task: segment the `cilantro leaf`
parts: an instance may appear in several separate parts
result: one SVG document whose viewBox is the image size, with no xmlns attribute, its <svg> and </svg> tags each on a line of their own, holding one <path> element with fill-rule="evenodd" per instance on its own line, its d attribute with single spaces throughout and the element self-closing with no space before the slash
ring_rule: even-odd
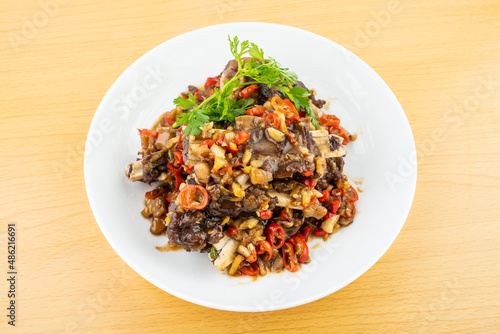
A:
<svg viewBox="0 0 500 334">
<path fill-rule="evenodd" d="M 188 109 L 192 106 L 195 106 L 196 108 L 197 102 L 196 104 L 196 99 L 192 93 L 190 93 L 187 99 L 182 97 L 183 96 L 179 96 L 173 100 L 175 105 L 180 107 L 184 110 Z"/>
<path fill-rule="evenodd" d="M 293 86 L 295 87 L 282 89 L 282 90 L 290 99 L 294 103 L 297 110 L 300 110 L 301 106 L 303 108 L 308 116 L 311 117 L 311 121 L 314 126 L 317 126 L 318 124 L 316 117 L 313 111 L 310 106 L 310 102 L 309 97 L 312 94 L 307 90 L 302 87 L 298 86 Z"/>
<path fill-rule="evenodd" d="M 232 38 L 228 36 L 231 52 L 238 64 L 238 69 L 236 73 L 230 80 L 226 81 L 221 89 L 214 88 L 214 93 L 199 104 L 193 94 L 189 94 L 188 98 L 177 97 L 174 101 L 175 105 L 185 110 L 192 109 L 188 112 L 179 114 L 173 128 L 186 124 L 184 131 L 185 135 L 199 135 L 204 124 L 211 121 L 216 122 L 225 121 L 234 122 L 236 117 L 245 114 L 247 109 L 253 106 L 254 101 L 250 99 L 236 100 L 232 95 L 234 89 L 251 83 L 247 82 L 243 82 L 239 79 L 250 77 L 253 83 L 264 84 L 282 90 L 295 105 L 297 110 L 304 109 L 307 115 L 311 117 L 313 125 L 318 125 L 315 115 L 310 106 L 309 97 L 311 93 L 306 89 L 296 85 L 298 75 L 283 67 L 274 58 L 264 58 L 264 51 L 255 44 L 246 40 L 240 42 L 237 35 Z M 243 58 L 247 53 L 251 58 Z"/>
</svg>

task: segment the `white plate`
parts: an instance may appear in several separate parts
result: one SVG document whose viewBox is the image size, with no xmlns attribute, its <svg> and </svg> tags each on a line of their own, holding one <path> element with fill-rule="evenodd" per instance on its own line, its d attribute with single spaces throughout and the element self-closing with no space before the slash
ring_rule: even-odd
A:
<svg viewBox="0 0 500 334">
<path fill-rule="evenodd" d="M 213 308 L 235 311 L 263 311 L 283 309 L 300 305 L 319 299 L 336 291 L 355 280 L 366 271 L 385 253 L 400 231 L 410 210 L 416 184 L 415 146 L 410 127 L 401 106 L 389 88 L 373 70 L 355 55 L 330 40 L 309 32 L 286 26 L 261 23 L 233 23 L 208 27 L 181 35 L 158 46 L 133 63 L 115 82 L 104 97 L 95 114 L 88 134 L 84 167 L 86 188 L 93 213 L 105 237 L 122 259 L 144 278 L 165 291 L 187 301 Z M 271 274 L 254 281 L 248 278 L 231 278 L 213 268 L 206 254 L 181 252 L 158 252 L 154 246 L 166 244 L 167 238 L 150 235 L 148 222 L 140 216 L 144 193 L 152 188 L 144 184 L 129 182 L 124 175 L 124 166 L 135 160 L 140 146 L 137 128 L 149 128 L 162 113 L 173 108 L 172 100 L 190 84 L 203 84 L 206 77 L 219 74 L 231 56 L 227 39 L 228 34 L 255 42 L 270 56 L 276 59 L 284 66 L 294 70 L 308 87 L 317 89 L 318 97 L 331 101 L 329 110 L 341 118 L 343 126 L 351 132 L 360 134 L 356 141 L 347 145 L 346 172 L 352 181 L 362 181 L 360 199 L 357 203 L 358 213 L 352 225 L 342 229 L 327 242 L 316 240 L 321 246 L 311 247 L 311 263 L 303 266 L 298 273 Z"/>
</svg>

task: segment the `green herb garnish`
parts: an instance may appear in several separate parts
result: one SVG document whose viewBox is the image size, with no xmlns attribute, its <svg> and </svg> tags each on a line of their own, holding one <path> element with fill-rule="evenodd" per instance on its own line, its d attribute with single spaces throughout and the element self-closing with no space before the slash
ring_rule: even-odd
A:
<svg viewBox="0 0 500 334">
<path fill-rule="evenodd" d="M 210 253 L 211 258 L 213 259 L 217 259 L 218 255 L 217 257 L 217 252 L 215 248 L 215 247 L 212 246 Z"/>
<path fill-rule="evenodd" d="M 201 128 L 204 123 L 225 121 L 234 122 L 235 117 L 246 114 L 246 110 L 253 106 L 254 101 L 250 99 L 237 100 L 230 97 L 234 89 L 241 86 L 247 86 L 253 84 L 265 84 L 281 91 L 294 103 L 297 110 L 304 109 L 307 115 L 311 117 L 313 126 L 319 125 L 310 106 L 308 97 L 311 93 L 307 90 L 299 86 L 295 86 L 298 76 L 287 68 L 283 68 L 274 58 L 264 58 L 264 52 L 257 45 L 246 40 L 241 42 L 236 35 L 232 40 L 228 35 L 231 52 L 238 64 L 238 69 L 233 78 L 223 84 L 222 89 L 214 88 L 214 93 L 198 105 L 195 96 L 190 93 L 187 99 L 178 96 L 173 102 L 184 110 L 192 108 L 189 112 L 178 114 L 173 127 L 178 127 L 187 123 L 184 133 L 188 134 L 197 135 L 201 133 Z M 240 83 L 242 77 L 251 77 L 251 82 Z M 251 58 L 243 59 L 248 54 Z"/>
</svg>

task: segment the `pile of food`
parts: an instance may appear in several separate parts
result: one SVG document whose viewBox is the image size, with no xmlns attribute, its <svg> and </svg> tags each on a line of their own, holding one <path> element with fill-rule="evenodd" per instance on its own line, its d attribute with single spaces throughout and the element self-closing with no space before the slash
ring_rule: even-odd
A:
<svg viewBox="0 0 500 334">
<path fill-rule="evenodd" d="M 296 74 L 283 67 L 274 59 L 264 57 L 264 52 L 254 44 L 234 38 L 229 40 L 233 57 L 219 76 L 207 78 L 203 87 L 190 86 L 174 100 L 176 108 L 164 114 L 152 129 L 139 130 L 142 148 L 139 154 L 140 158 L 125 168 L 126 176 L 132 181 L 155 183 L 155 189 L 145 194 L 143 216 L 151 221 L 150 231 L 155 235 L 166 234 L 170 245 L 181 246 L 188 252 L 195 251 L 205 252 L 218 270 L 227 270 L 229 274 L 255 276 L 285 270 L 293 272 L 310 261 L 307 242 L 314 237 L 327 237 L 353 222 L 358 195 L 343 173 L 345 151 L 343 146 L 352 139 L 350 134 L 340 126 L 340 119 L 320 111 L 326 102 L 315 98 L 315 93 L 298 80 Z"/>
</svg>

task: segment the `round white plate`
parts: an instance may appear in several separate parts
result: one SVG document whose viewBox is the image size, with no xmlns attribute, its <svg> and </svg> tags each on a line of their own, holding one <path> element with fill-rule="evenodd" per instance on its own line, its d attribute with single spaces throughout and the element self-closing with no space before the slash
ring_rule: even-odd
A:
<svg viewBox="0 0 500 334">
<path fill-rule="evenodd" d="M 319 299 L 336 291 L 355 280 L 366 271 L 385 253 L 400 231 L 410 210 L 416 185 L 415 145 L 407 119 L 395 96 L 381 78 L 366 64 L 352 53 L 330 40 L 306 31 L 286 26 L 261 23 L 232 23 L 204 28 L 181 35 L 158 46 L 133 63 L 115 82 L 104 97 L 94 116 L 87 139 L 84 166 L 86 188 L 93 213 L 106 239 L 123 260 L 144 278 L 165 291 L 187 301 L 213 308 L 235 311 L 267 311 L 293 307 Z M 206 254 L 182 252 L 160 252 L 154 247 L 167 244 L 166 236 L 156 237 L 149 233 L 149 222 L 142 218 L 141 213 L 144 193 L 152 188 L 144 184 L 129 182 L 124 174 L 124 167 L 136 159 L 140 144 L 137 128 L 149 128 L 163 112 L 173 108 L 172 100 L 190 84 L 202 85 L 207 77 L 219 74 L 231 56 L 227 39 L 228 35 L 250 40 L 260 46 L 264 52 L 295 72 L 306 85 L 317 90 L 318 97 L 330 101 L 329 111 L 340 117 L 343 126 L 352 133 L 358 133 L 358 139 L 346 146 L 347 153 L 345 170 L 352 183 L 358 182 L 362 191 L 357 205 L 358 213 L 353 224 L 334 235 L 326 242 L 315 240 L 311 246 L 311 262 L 296 273 L 270 274 L 255 281 L 248 278 L 232 278 L 214 269 Z"/>
</svg>

